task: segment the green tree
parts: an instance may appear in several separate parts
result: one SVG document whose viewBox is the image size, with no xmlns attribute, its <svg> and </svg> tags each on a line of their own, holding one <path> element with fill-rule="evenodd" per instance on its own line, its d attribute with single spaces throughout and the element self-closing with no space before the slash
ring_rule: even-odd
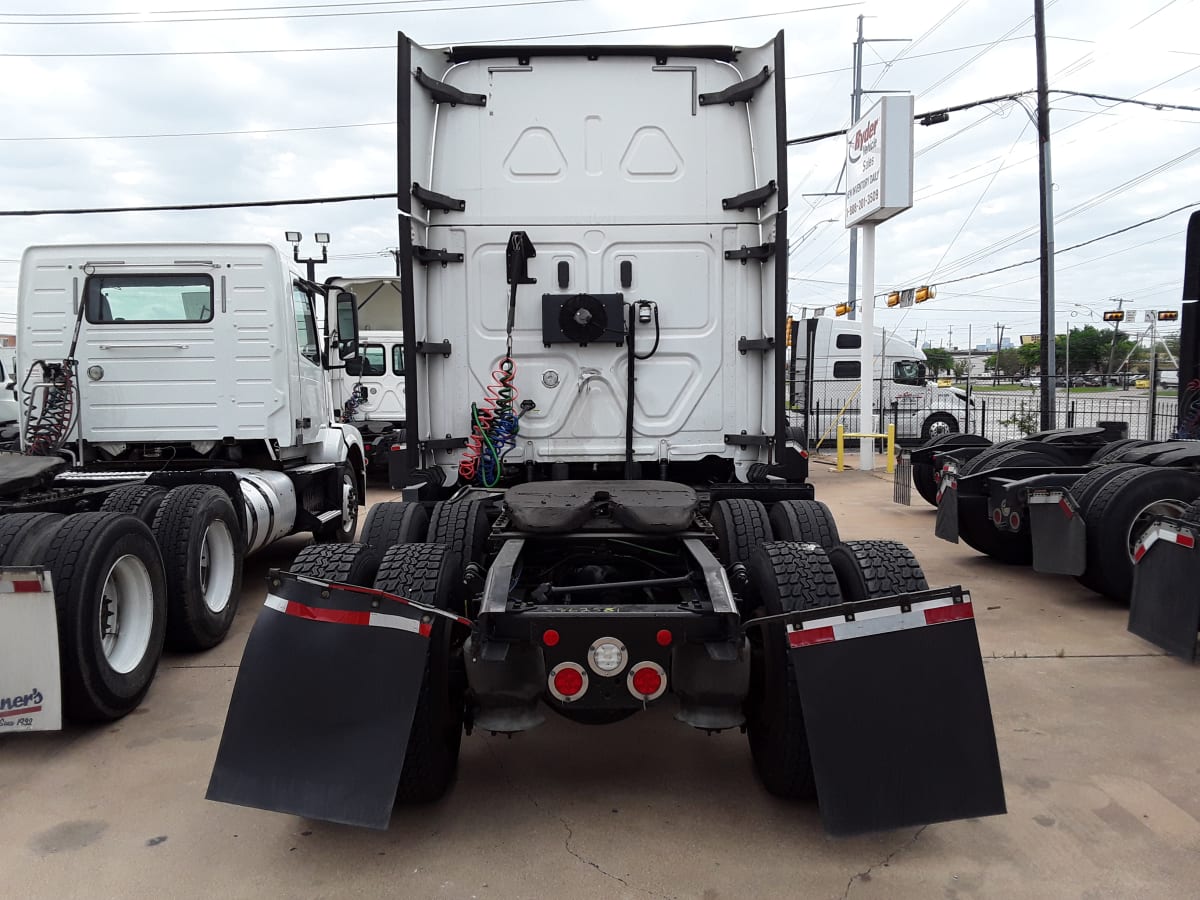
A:
<svg viewBox="0 0 1200 900">
<path fill-rule="evenodd" d="M 953 370 L 956 379 L 961 379 L 965 377 L 968 368 L 967 361 L 955 361 Z"/>
<path fill-rule="evenodd" d="M 1021 365 L 1025 373 L 1028 374 L 1030 370 L 1040 365 L 1040 359 L 1041 349 L 1039 340 L 1020 345 L 1016 350 Z"/>
<path fill-rule="evenodd" d="M 949 373 L 953 372 L 954 368 L 954 362 L 953 357 L 950 351 L 939 348 L 930 348 L 925 351 L 926 360 L 930 371 L 935 377 L 942 371 Z"/>
</svg>

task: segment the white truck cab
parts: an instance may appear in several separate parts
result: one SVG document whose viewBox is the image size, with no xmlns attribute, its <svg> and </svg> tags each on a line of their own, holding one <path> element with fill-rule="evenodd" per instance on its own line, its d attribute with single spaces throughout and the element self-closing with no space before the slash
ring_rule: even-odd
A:
<svg viewBox="0 0 1200 900">
<path fill-rule="evenodd" d="M 808 412 L 810 438 L 817 440 L 841 423 L 850 431 L 859 431 L 858 396 L 860 390 L 862 323 L 825 317 L 801 320 L 790 368 L 795 391 L 791 403 L 794 414 Z M 885 426 L 892 421 L 893 403 L 897 437 L 903 439 L 927 439 L 943 433 L 965 430 L 967 395 L 956 388 L 940 388 L 927 369 L 924 352 L 901 338 L 876 327 L 873 336 L 873 405 L 884 417 Z M 867 430 L 873 430 L 879 423 L 871 423 Z"/>
</svg>

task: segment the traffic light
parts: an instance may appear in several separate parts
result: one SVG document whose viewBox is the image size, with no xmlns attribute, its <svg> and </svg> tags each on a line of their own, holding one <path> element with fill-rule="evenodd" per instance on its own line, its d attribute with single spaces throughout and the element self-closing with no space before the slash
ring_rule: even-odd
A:
<svg viewBox="0 0 1200 900">
<path fill-rule="evenodd" d="M 847 302 L 842 304 L 838 304 L 835 309 L 835 316 L 841 316 L 846 314 L 850 311 L 851 307 Z"/>
<path fill-rule="evenodd" d="M 1103 321 L 1108 322 L 1119 322 L 1123 321 L 1125 317 L 1125 313 L 1120 310 L 1115 311 L 1107 311 L 1102 314 Z"/>
<path fill-rule="evenodd" d="M 1179 315 L 1177 311 L 1159 311 L 1157 314 L 1158 321 L 1176 321 Z"/>
<path fill-rule="evenodd" d="M 792 344 L 792 339 L 793 317 L 789 315 L 786 319 L 785 342 L 785 346 L 790 347 Z"/>
<path fill-rule="evenodd" d="M 935 286 L 927 285 L 917 287 L 914 297 L 915 302 L 924 302 L 937 296 Z"/>
<path fill-rule="evenodd" d="M 886 304 L 889 308 L 898 306 L 900 302 L 900 291 L 893 291 L 887 295 Z"/>
</svg>

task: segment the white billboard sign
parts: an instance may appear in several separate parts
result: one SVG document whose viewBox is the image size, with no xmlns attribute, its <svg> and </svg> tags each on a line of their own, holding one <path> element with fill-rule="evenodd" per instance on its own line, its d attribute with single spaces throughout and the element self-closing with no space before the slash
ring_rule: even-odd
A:
<svg viewBox="0 0 1200 900">
<path fill-rule="evenodd" d="M 882 222 L 911 207 L 913 200 L 913 118 L 914 102 L 912 96 L 888 96 L 880 99 L 847 132 L 846 228 L 861 224 Z"/>
</svg>

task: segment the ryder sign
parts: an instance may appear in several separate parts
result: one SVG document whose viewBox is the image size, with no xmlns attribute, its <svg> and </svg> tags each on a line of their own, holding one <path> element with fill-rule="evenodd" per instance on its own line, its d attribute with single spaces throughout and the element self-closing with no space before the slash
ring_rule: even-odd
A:
<svg viewBox="0 0 1200 900">
<path fill-rule="evenodd" d="M 913 98 L 909 96 L 888 96 L 881 99 L 851 127 L 847 135 L 846 228 L 861 224 L 882 222 L 912 206 L 913 188 Z"/>
</svg>

